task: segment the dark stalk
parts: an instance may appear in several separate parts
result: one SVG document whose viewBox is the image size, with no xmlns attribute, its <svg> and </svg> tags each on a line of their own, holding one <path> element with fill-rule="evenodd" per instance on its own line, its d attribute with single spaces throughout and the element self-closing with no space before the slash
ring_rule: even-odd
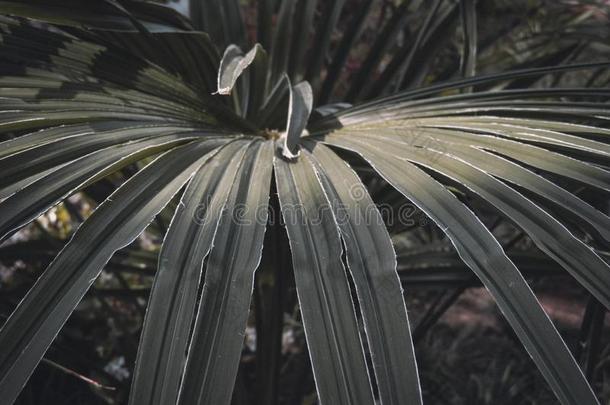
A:
<svg viewBox="0 0 610 405">
<path fill-rule="evenodd" d="M 256 374 L 258 403 L 272 405 L 278 403 L 278 386 L 281 364 L 281 349 L 283 326 L 283 307 L 286 273 L 290 265 L 290 254 L 286 234 L 279 219 L 280 215 L 280 209 L 275 188 L 275 182 L 272 181 L 269 222 L 268 222 L 262 262 L 257 274 L 255 284 L 256 332 L 257 339 L 256 356 Z"/>
</svg>

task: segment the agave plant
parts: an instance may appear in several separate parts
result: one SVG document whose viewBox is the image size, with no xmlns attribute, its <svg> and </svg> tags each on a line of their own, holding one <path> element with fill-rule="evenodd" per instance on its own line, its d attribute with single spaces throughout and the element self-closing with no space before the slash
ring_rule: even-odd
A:
<svg viewBox="0 0 610 405">
<path fill-rule="evenodd" d="M 513 223 L 606 307 L 610 305 L 610 268 L 596 249 L 610 242 L 610 217 L 552 180 L 562 179 L 606 193 L 610 188 L 610 133 L 607 89 L 586 87 L 527 88 L 543 76 L 578 71 L 604 72 L 610 63 L 602 62 L 527 68 L 477 77 L 477 7 L 474 0 L 401 3 L 387 21 L 346 89 L 338 89 L 349 54 L 375 1 L 358 2 L 339 40 L 332 39 L 346 1 L 258 0 L 256 34 L 250 34 L 237 0 L 190 1 L 189 18 L 159 4 L 132 0 L 21 0 L 0 2 L 1 132 L 11 138 L 0 144 L 0 234 L 3 240 L 51 207 L 88 186 L 136 164 L 140 171 L 128 178 L 82 224 L 10 316 L 0 332 L 0 395 L 5 403 L 12 403 L 76 306 L 116 251 L 130 244 L 166 206 L 174 213 L 162 246 L 141 337 L 130 396 L 130 404 L 225 404 L 231 401 L 257 269 L 264 250 L 276 258 L 266 285 L 275 295 L 282 286 L 276 281 L 292 269 L 320 403 L 330 404 L 422 404 L 416 361 L 392 241 L 361 175 L 384 181 L 423 211 L 445 233 L 462 260 L 486 286 L 561 403 L 582 405 L 599 403 L 574 359 L 515 264 L 462 196 L 476 196 Z M 448 82 L 421 87 L 439 50 L 456 29 L 463 36 L 461 58 Z M 276 373 L 279 343 L 273 334 L 260 355 L 271 373 Z M 574 52 L 573 43 L 536 62 L 560 62 Z M 267 383 L 261 403 L 274 403 L 273 377 Z M 286 229 L 291 257 L 287 259 L 277 238 Z M 278 205 L 284 221 L 271 224 L 269 213 Z M 281 314 L 265 321 L 277 329 Z M 370 353 L 372 367 L 369 373 L 364 348 Z"/>
</svg>

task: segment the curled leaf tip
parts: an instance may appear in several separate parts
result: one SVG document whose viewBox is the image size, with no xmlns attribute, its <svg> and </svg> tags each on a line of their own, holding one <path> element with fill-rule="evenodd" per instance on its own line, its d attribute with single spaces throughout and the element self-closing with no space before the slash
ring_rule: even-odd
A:
<svg viewBox="0 0 610 405">
<path fill-rule="evenodd" d="M 307 134 L 306 127 L 312 110 L 313 100 L 312 88 L 308 82 L 304 81 L 294 86 L 290 87 L 290 95 L 288 117 L 287 127 L 286 132 L 282 136 L 283 143 L 282 154 L 285 158 L 292 159 L 298 157 L 298 146 L 299 140 L 303 134 Z"/>
<path fill-rule="evenodd" d="M 231 87 L 223 87 L 225 88 L 220 88 L 216 91 L 210 94 L 215 95 L 231 95 Z"/>
<path fill-rule="evenodd" d="M 246 54 L 236 45 L 231 45 L 226 49 L 222 58 L 218 72 L 217 84 L 218 88 L 216 92 L 212 95 L 230 95 L 233 88 L 239 78 L 253 62 L 257 55 L 259 53 L 263 52 L 262 47 L 257 44 Z"/>
</svg>

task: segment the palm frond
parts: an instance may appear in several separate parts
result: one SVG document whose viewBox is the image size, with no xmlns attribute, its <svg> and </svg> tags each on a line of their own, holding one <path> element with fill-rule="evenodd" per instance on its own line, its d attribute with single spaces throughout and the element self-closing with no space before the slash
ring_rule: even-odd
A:
<svg viewBox="0 0 610 405">
<path fill-rule="evenodd" d="M 591 189 L 607 198 L 610 187 L 609 90 L 591 85 L 604 82 L 610 62 L 587 59 L 587 39 L 600 44 L 605 36 L 585 15 L 570 22 L 564 32 L 544 32 L 522 40 L 529 61 L 511 64 L 519 69 L 492 73 L 480 60 L 502 34 L 481 40 L 481 1 L 401 2 L 369 32 L 375 1 L 360 1 L 358 10 L 348 10 L 347 1 L 259 0 L 256 30 L 251 30 L 237 1 L 189 1 L 190 20 L 167 7 L 145 1 L 0 0 L 0 6 L 0 166 L 0 241 L 5 241 L 44 212 L 77 193 L 88 193 L 109 177 L 119 186 L 111 195 L 99 193 L 101 202 L 60 251 L 19 243 L 0 247 L 0 258 L 32 250 L 48 260 L 55 257 L 0 330 L 0 396 L 12 404 L 68 318 L 105 266 L 154 274 L 129 400 L 131 404 L 230 404 L 254 290 L 283 288 L 292 271 L 319 399 L 324 404 L 421 404 L 422 395 L 402 286 L 436 282 L 440 274 L 449 285 L 473 283 L 470 270 L 490 292 L 562 404 L 598 404 L 589 384 L 522 274 L 553 271 L 556 262 L 601 303 L 610 309 L 610 280 L 607 247 L 610 242 L 610 217 L 565 184 Z M 410 200 L 447 235 L 418 250 L 390 233 L 375 204 L 378 194 L 396 205 Z M 167 232 L 159 225 L 154 232 L 165 236 L 155 271 L 151 259 L 126 264 L 115 254 L 141 234 L 155 218 L 171 221 Z M 515 252 L 482 222 L 489 211 L 529 237 L 542 253 Z M 263 338 L 258 355 L 277 367 L 283 300 L 280 293 L 255 309 L 274 303 L 272 339 Z M 264 252 L 284 249 L 277 241 L 281 225 L 287 230 L 290 252 L 275 252 L 283 265 L 254 282 Z M 277 401 L 276 379 L 264 379 L 264 400 Z M 354 55 L 352 48 L 365 33 L 373 45 L 362 55 Z M 272 224 L 267 212 L 278 203 L 284 224 Z M 570 73 L 594 72 L 573 85 L 564 80 Z M 560 39 L 548 49 L 540 46 L 553 35 Z"/>
</svg>

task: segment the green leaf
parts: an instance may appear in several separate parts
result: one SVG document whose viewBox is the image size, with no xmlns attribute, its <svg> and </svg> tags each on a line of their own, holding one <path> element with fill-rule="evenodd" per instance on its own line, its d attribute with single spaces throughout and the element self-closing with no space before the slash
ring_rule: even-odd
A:
<svg viewBox="0 0 610 405">
<path fill-rule="evenodd" d="M 534 59 L 529 58 L 525 61 L 514 66 L 509 70 L 514 70 L 539 67 L 560 66 L 565 66 L 572 62 L 571 59 L 582 49 L 579 44 L 569 43 L 561 47 L 556 51 L 546 54 Z M 535 87 L 533 86 L 543 78 L 541 77 L 525 77 L 523 78 L 509 81 L 504 84 L 497 85 L 493 88 L 497 89 L 499 88 L 506 89 Z M 560 77 L 565 72 L 559 72 L 554 78 Z M 587 85 L 586 87 L 591 87 Z"/>
<path fill-rule="evenodd" d="M 246 118 L 255 121 L 260 110 L 267 95 L 268 73 L 269 65 L 269 58 L 267 53 L 260 44 L 256 44 L 255 47 L 257 49 L 255 58 L 251 66 L 249 73 L 249 80 L 250 84 L 247 108 L 243 108 L 244 111 L 247 110 Z"/>
<path fill-rule="evenodd" d="M 248 53 L 244 55 L 240 48 L 234 45 L 230 45 L 225 51 L 218 71 L 217 90 L 215 94 L 226 95 L 230 95 L 236 83 L 241 85 L 237 87 L 237 94 L 234 93 L 234 101 L 237 111 L 243 116 L 249 114 L 252 116 L 260 107 L 265 96 L 268 64 L 267 55 L 260 44 L 256 44 Z"/>
<path fill-rule="evenodd" d="M 473 146 L 498 153 L 505 156 L 552 173 L 558 174 L 604 190 L 610 190 L 610 172 L 594 165 L 536 146 L 502 138 L 453 130 L 448 130 L 428 128 L 419 133 L 434 141 L 446 142 L 468 146 Z"/>
<path fill-rule="evenodd" d="M 0 159 L 24 150 L 34 148 L 64 138 L 68 138 L 74 136 L 89 135 L 93 134 L 97 131 L 101 131 L 120 128 L 129 125 L 128 122 L 112 121 L 108 121 L 101 123 L 84 124 L 70 125 L 64 125 L 55 127 L 47 128 L 5 141 L 0 143 Z"/>
<path fill-rule="evenodd" d="M 259 113 L 255 115 L 255 119 L 258 125 L 263 128 L 273 128 L 279 126 L 282 120 L 286 121 L 287 111 L 279 107 L 286 104 L 284 103 L 289 103 L 291 88 L 291 82 L 288 75 L 284 74 L 275 84 L 269 93 L 260 109 Z"/>
<path fill-rule="evenodd" d="M 257 39 L 262 45 L 264 49 L 272 49 L 272 17 L 275 11 L 276 0 L 259 0 L 257 3 Z"/>
<path fill-rule="evenodd" d="M 11 196 L 22 189 L 46 176 L 59 169 L 61 166 L 53 167 L 26 178 L 15 182 L 11 184 L 4 187 L 0 188 L 0 200 L 3 200 Z"/>
<path fill-rule="evenodd" d="M 233 88 L 238 79 L 254 60 L 257 53 L 260 47 L 255 46 L 245 55 L 239 47 L 235 45 L 230 45 L 225 51 L 221 61 L 218 73 L 217 90 L 217 94 L 224 95 L 230 95 Z"/>
<path fill-rule="evenodd" d="M 395 42 L 398 35 L 404 28 L 404 23 L 408 16 L 408 10 L 409 2 L 401 2 L 400 6 L 396 9 L 391 18 L 381 29 L 370 51 L 356 75 L 351 81 L 351 85 L 343 101 L 352 102 L 359 100 L 366 85 L 376 71 L 383 57 L 390 48 Z"/>
<path fill-rule="evenodd" d="M 244 22 L 241 15 L 239 1 L 237 0 L 200 0 L 196 1 L 190 1 L 190 15 L 196 28 L 208 33 L 221 50 L 231 44 L 236 44 L 239 46 L 245 46 L 247 40 L 245 31 Z"/>
<path fill-rule="evenodd" d="M 288 163 L 278 156 L 274 164 L 279 198 L 284 220 L 290 243 L 297 292 L 318 394 L 321 404 L 370 404 L 374 403 L 358 330 L 356 318 L 346 273 L 341 260 L 342 248 L 337 226 L 328 208 L 329 203 L 308 159 L 300 158 Z"/>
<path fill-rule="evenodd" d="M 4 130 L 36 128 L 53 125 L 116 119 L 147 121 L 176 120 L 195 124 L 199 127 L 208 127 L 222 121 L 225 128 L 253 129 L 251 125 L 232 111 L 227 103 L 211 96 L 214 87 L 209 87 L 210 72 L 215 76 L 219 58 L 204 34 L 179 32 L 147 36 L 139 33 L 104 33 L 84 31 L 80 39 L 59 30 L 49 31 L 27 22 L 10 20 L 0 22 L 4 40 L 0 40 L 0 48 L 8 63 L 7 76 L 0 78 L 5 87 L 29 88 L 31 102 L 15 104 L 13 113 L 4 115 Z M 194 58 L 185 56 L 192 52 L 201 56 Z M 76 98 L 85 99 L 87 103 L 76 102 Z M 31 93 L 37 87 L 41 87 L 39 93 Z M 16 103 L 6 99 L 5 103 Z M 131 52 L 134 48 L 141 51 Z M 14 90 L 8 90 L 19 96 Z"/>
<path fill-rule="evenodd" d="M 277 19 L 277 26 L 273 37 L 273 41 L 271 53 L 271 68 L 270 75 L 272 84 L 282 79 L 282 76 L 287 72 L 290 54 L 291 40 L 293 33 L 293 22 L 297 0 L 285 0 L 281 2 L 280 9 Z"/>
<path fill-rule="evenodd" d="M 149 300 L 140 342 L 130 397 L 130 404 L 172 404 L 177 401 L 180 382 L 185 365 L 191 327 L 196 314 L 198 292 L 204 260 L 212 245 L 220 216 L 249 143 L 244 141 L 236 141 L 224 147 L 198 170 L 189 183 L 177 208 L 161 249 L 158 268 Z"/>
<path fill-rule="evenodd" d="M 171 135 L 151 139 L 147 139 L 117 146 L 113 146 L 91 153 L 69 163 L 33 182 L 0 203 L 0 241 L 4 240 L 10 233 L 33 220 L 49 208 L 80 189 L 130 164 L 152 155 L 165 151 L 188 141 L 189 139 Z"/>
<path fill-rule="evenodd" d="M 0 1 L 0 13 L 36 19 L 54 24 L 105 30 L 136 30 L 131 20 L 123 13 L 104 1 L 84 2 L 77 0 L 22 0 L 18 1 Z M 121 0 L 121 4 L 151 31 L 166 31 L 190 29 L 190 24 L 184 17 L 170 8 L 150 2 L 126 0 Z"/>
<path fill-rule="evenodd" d="M 191 138 L 195 135 L 193 129 L 176 127 L 157 127 L 144 126 L 131 128 L 98 132 L 93 136 L 72 136 L 15 153 L 0 160 L 0 170 L 3 174 L 0 183 L 1 188 L 33 175 L 68 162 L 103 148 L 144 138 L 155 136 L 175 135 L 176 137 Z"/>
<path fill-rule="evenodd" d="M 220 219 L 206 267 L 201 298 L 179 399 L 179 404 L 229 404 L 238 368 L 254 282 L 254 273 L 260 262 L 267 219 L 274 146 L 272 141 L 252 143 L 239 170 Z"/>
<path fill-rule="evenodd" d="M 319 177 L 334 213 L 345 246 L 348 266 L 356 288 L 374 368 L 381 401 L 385 404 L 422 404 L 421 391 L 408 318 L 401 285 L 396 272 L 395 252 L 382 218 L 363 183 L 344 161 L 322 144 L 317 143 L 310 146 L 313 157 L 306 153 L 307 158 L 313 160 Z"/>
<path fill-rule="evenodd" d="M 477 29 L 476 0 L 461 0 L 460 4 L 462 23 L 462 29 L 464 37 L 464 44 L 461 59 L 461 68 L 460 68 L 463 77 L 471 77 L 475 75 L 477 52 Z"/>
<path fill-rule="evenodd" d="M 155 216 L 180 189 L 193 173 L 209 156 L 204 154 L 222 143 L 214 141 L 205 141 L 192 145 L 184 146 L 165 153 L 125 183 L 104 202 L 80 227 L 71 240 L 44 272 L 4 325 L 0 331 L 0 345 L 5 349 L 0 352 L 0 394 L 6 403 L 12 403 L 61 328 L 114 252 L 129 244 L 139 235 Z"/>
<path fill-rule="evenodd" d="M 337 146 L 355 151 L 365 158 L 380 175 L 407 198 L 413 202 L 433 220 L 449 238 L 462 259 L 481 280 L 491 293 L 498 305 L 561 402 L 566 405 L 579 404 L 599 404 L 594 394 L 564 342 L 516 267 L 505 254 L 500 245 L 493 236 L 474 214 L 449 191 L 417 166 L 407 161 L 397 158 L 374 147 L 358 142 L 352 142 L 346 137 L 337 136 L 326 140 Z"/>
<path fill-rule="evenodd" d="M 610 129 L 581 125 L 557 121 L 550 121 L 497 117 L 474 116 L 472 117 L 454 117 L 450 118 L 440 117 L 418 120 L 417 126 L 430 127 L 461 130 L 474 133 L 484 133 L 519 140 L 531 141 L 540 144 L 553 145 L 598 155 L 605 158 L 610 157 L 610 145 L 586 138 L 585 135 L 595 135 L 605 137 L 610 136 Z M 578 134 L 572 136 L 570 133 Z"/>
<path fill-rule="evenodd" d="M 435 63 L 436 58 L 451 41 L 455 32 L 455 28 L 459 14 L 457 4 L 444 8 L 434 20 L 432 26 L 427 29 L 421 44 L 407 69 L 399 70 L 400 74 L 400 79 L 397 83 L 397 89 L 406 89 L 416 87 L 420 87 L 430 76 L 437 67 Z M 382 87 L 386 88 L 388 86 L 383 86 L 387 71 L 391 78 L 393 64 L 399 64 L 399 55 L 398 53 L 376 81 Z M 375 97 L 379 94 L 373 86 L 367 98 L 371 98 Z M 410 45 L 402 51 L 406 52 Z M 411 63 L 416 59 L 419 63 Z"/>
<path fill-rule="evenodd" d="M 423 62 L 441 48 L 425 42 L 439 35 L 439 30 L 446 34 L 445 30 L 450 30 L 453 26 L 454 11 L 455 6 L 452 6 L 446 16 L 443 18 L 438 17 L 440 7 L 444 0 L 435 0 L 426 15 L 422 24 L 417 31 L 417 34 L 413 40 L 406 38 L 405 44 L 397 51 L 392 59 L 385 68 L 377 80 L 372 80 L 365 84 L 362 92 L 366 94 L 366 98 L 372 98 L 376 97 L 390 89 L 394 92 L 401 88 L 405 87 L 407 80 L 411 81 L 413 80 L 411 76 L 415 76 L 413 68 L 422 65 L 426 65 Z M 427 53 L 428 57 L 421 55 Z M 447 38 L 447 34 L 441 37 Z M 417 60 L 416 64 L 412 63 Z"/>
<path fill-rule="evenodd" d="M 169 72 L 179 76 L 190 85 L 207 94 L 212 93 L 215 89 L 221 56 L 207 33 L 191 31 L 184 31 L 152 33 L 149 37 L 138 32 L 105 32 L 93 32 L 91 40 L 109 47 L 119 46 L 131 54 L 148 60 L 164 68 Z"/>
<path fill-rule="evenodd" d="M 292 30 L 294 34 L 290 48 L 291 53 L 288 62 L 288 68 L 287 73 L 293 82 L 297 82 L 303 80 L 305 73 L 306 65 L 305 60 L 305 56 L 310 46 L 310 35 L 313 29 L 316 8 L 318 0 L 299 0 L 296 5 L 294 24 Z M 317 57 L 317 51 L 314 57 Z"/>
<path fill-rule="evenodd" d="M 298 147 L 299 141 L 306 128 L 312 110 L 313 102 L 313 98 L 312 89 L 309 83 L 305 81 L 298 84 L 290 88 L 290 94 L 287 126 L 282 149 L 282 155 L 288 159 L 292 159 L 298 156 L 299 152 Z"/>
<path fill-rule="evenodd" d="M 567 65 L 525 69 L 486 75 L 478 75 L 474 77 L 432 85 L 427 87 L 404 91 L 392 95 L 362 103 L 351 108 L 343 111 L 339 114 L 328 117 L 316 123 L 315 128 L 325 128 L 324 123 L 332 128 L 337 125 L 328 125 L 336 121 L 338 116 L 360 112 L 371 111 L 378 111 L 387 106 L 394 106 L 398 103 L 440 93 L 446 91 L 455 90 L 481 84 L 497 82 L 504 80 L 511 80 L 519 78 L 541 76 L 552 73 L 568 71 L 575 71 L 599 68 L 606 68 L 610 66 L 610 62 L 596 62 L 594 63 L 586 63 Z M 362 79 L 363 83 L 370 76 L 366 76 Z M 351 100 L 355 97 L 356 89 L 353 94 Z M 351 99 L 346 97 L 347 100 Z"/>
<path fill-rule="evenodd" d="M 315 51 L 311 53 L 310 61 L 307 69 L 306 80 L 310 81 L 314 88 L 318 89 L 321 71 L 331 42 L 331 38 L 346 0 L 333 0 L 324 2 L 325 7 L 322 14 L 322 19 L 319 27 L 316 27 L 316 35 L 312 44 L 312 47 Z M 305 29 L 309 30 L 309 26 L 305 26 Z"/>
<path fill-rule="evenodd" d="M 610 92 L 606 89 L 572 88 L 554 88 L 552 89 L 539 89 L 495 91 L 437 97 L 420 100 L 398 101 L 388 97 L 381 99 L 377 103 L 363 104 L 359 106 L 342 110 L 330 117 L 325 117 L 324 120 L 334 121 L 333 127 L 353 125 L 365 122 L 369 123 L 384 121 L 404 119 L 420 119 L 447 116 L 460 116 L 477 114 L 482 115 L 492 115 L 496 113 L 506 117 L 514 116 L 521 119 L 525 113 L 532 119 L 544 117 L 565 121 L 576 118 L 586 118 L 596 120 L 607 119 L 610 115 L 602 102 L 572 102 L 568 105 L 560 100 L 546 101 L 550 98 L 558 99 L 562 97 L 610 97 Z M 545 100 L 530 100 L 544 98 Z"/>
<path fill-rule="evenodd" d="M 458 182 L 482 197 L 497 209 L 503 212 L 528 234 L 534 243 L 543 251 L 559 263 L 600 301 L 605 306 L 610 307 L 610 266 L 589 247 L 574 236 L 571 232 L 544 210 L 513 189 L 481 170 L 455 157 L 450 148 L 444 148 L 441 144 L 424 146 L 423 150 L 412 146 L 413 139 L 372 135 L 365 137 L 351 137 L 354 141 L 366 143 L 379 149 L 389 144 L 392 148 L 391 155 L 422 165 Z"/>
<path fill-rule="evenodd" d="M 497 155 L 479 149 L 453 145 L 451 149 L 451 154 L 462 159 L 492 175 L 506 180 L 512 183 L 525 188 L 549 200 L 562 207 L 571 215 L 576 216 L 585 221 L 598 232 L 605 240 L 610 242 L 610 218 L 573 194 L 529 170 Z"/>
<path fill-rule="evenodd" d="M 322 86 L 319 96 L 318 103 L 322 105 L 326 104 L 329 100 L 334 88 L 338 83 L 339 76 L 346 63 L 348 57 L 356 42 L 360 37 L 365 26 L 365 22 L 374 3 L 374 0 L 365 0 L 365 2 L 359 6 L 358 11 L 344 33 L 335 53 L 333 54 L 331 63 L 327 69 L 327 73 Z"/>
</svg>

